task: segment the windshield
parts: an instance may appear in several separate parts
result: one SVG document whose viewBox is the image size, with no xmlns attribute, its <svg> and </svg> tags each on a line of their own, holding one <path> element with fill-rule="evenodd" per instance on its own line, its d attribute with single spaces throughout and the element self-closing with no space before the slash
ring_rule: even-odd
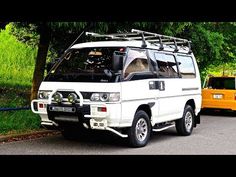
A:
<svg viewBox="0 0 236 177">
<path fill-rule="evenodd" d="M 58 63 L 53 66 L 50 73 L 46 76 L 45 81 L 74 82 L 115 82 L 115 76 L 112 71 L 112 60 L 114 51 L 123 51 L 125 48 L 117 47 L 101 47 L 97 48 L 91 48 L 75 49 L 71 49 L 65 56 L 58 66 Z"/>
<path fill-rule="evenodd" d="M 208 85 L 207 83 L 208 88 L 217 89 L 230 89 L 234 90 L 235 88 L 235 78 L 231 78 L 217 77 L 211 77 L 213 78 L 209 78 Z"/>
</svg>

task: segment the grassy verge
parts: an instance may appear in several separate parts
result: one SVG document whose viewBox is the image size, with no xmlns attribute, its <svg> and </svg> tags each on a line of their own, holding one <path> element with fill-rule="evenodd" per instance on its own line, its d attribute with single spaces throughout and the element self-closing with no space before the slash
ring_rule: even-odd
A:
<svg viewBox="0 0 236 177">
<path fill-rule="evenodd" d="M 30 110 L 19 110 L 17 111 L 1 111 L 0 114 L 0 134 L 19 133 L 21 133 L 40 129 L 40 119 L 39 115 L 35 114 Z M 30 101 L 29 100 L 30 95 L 29 88 L 4 88 L 0 86 L 0 108 L 4 108 L 8 107 L 13 108 L 29 106 Z"/>
<path fill-rule="evenodd" d="M 19 133 L 26 132 L 34 130 L 39 130 L 40 128 L 40 119 L 38 115 L 34 114 L 33 114 L 31 110 L 22 110 L 18 111 L 14 111 L 0 112 L 0 134 Z"/>
<path fill-rule="evenodd" d="M 5 30 L 0 30 L 0 39 L 1 43 L 0 48 L 0 108 L 15 108 L 29 106 L 30 104 L 30 90 L 31 86 L 35 60 L 37 49 L 30 47 L 23 43 L 18 41 L 16 38 L 9 33 L 10 29 L 13 26 L 8 25 Z M 40 119 L 39 115 L 35 114 L 30 110 L 23 110 L 19 111 L 0 111 L 0 135 L 12 133 L 22 133 L 40 129 Z"/>
<path fill-rule="evenodd" d="M 23 43 L 18 41 L 14 36 L 10 34 L 10 31 L 12 27 L 11 25 L 7 25 L 5 30 L 1 30 L 0 33 L 0 39 L 1 43 L 0 48 L 0 84 L 10 86 L 8 85 L 15 86 L 26 86 L 30 87 L 30 86 L 32 82 L 32 78 L 34 67 L 35 59 L 37 51 L 37 48 L 33 48 Z"/>
</svg>

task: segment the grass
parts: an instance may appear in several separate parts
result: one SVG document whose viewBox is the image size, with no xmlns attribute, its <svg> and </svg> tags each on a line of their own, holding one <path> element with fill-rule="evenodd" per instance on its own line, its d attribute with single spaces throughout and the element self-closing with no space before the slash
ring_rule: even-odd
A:
<svg viewBox="0 0 236 177">
<path fill-rule="evenodd" d="M 21 42 L 20 42 L 13 36 L 9 32 L 12 25 L 7 25 L 5 30 L 0 30 L 0 108 L 12 108 L 30 106 L 30 90 L 31 86 L 37 48 L 32 48 Z M 21 133 L 40 129 L 40 119 L 39 115 L 35 114 L 30 110 L 21 110 L 19 111 L 0 111 L 0 134 Z"/>
<path fill-rule="evenodd" d="M 0 85 L 21 86 L 30 87 L 31 86 L 34 67 L 36 55 L 37 53 L 37 48 L 33 48 L 21 42 L 20 42 L 13 36 L 9 33 L 10 29 L 12 26 L 11 25 L 7 25 L 5 30 L 1 30 L 0 35 Z"/>
<path fill-rule="evenodd" d="M 0 134 L 7 134 L 10 132 L 15 132 L 19 133 L 26 132 L 30 130 L 36 130 L 40 129 L 40 119 L 38 115 L 34 114 L 33 114 L 31 110 L 21 110 L 19 111 L 14 111 L 0 112 Z"/>
<path fill-rule="evenodd" d="M 0 111 L 0 134 L 18 133 L 27 132 L 32 130 L 36 130 L 40 129 L 40 119 L 39 115 L 35 114 L 30 110 L 19 110 L 15 111 Z M 3 88 L 5 89 L 0 88 L 0 108 L 6 108 L 11 107 L 9 108 L 25 107 L 30 105 L 30 93 L 28 88 L 23 89 L 21 88 Z"/>
</svg>

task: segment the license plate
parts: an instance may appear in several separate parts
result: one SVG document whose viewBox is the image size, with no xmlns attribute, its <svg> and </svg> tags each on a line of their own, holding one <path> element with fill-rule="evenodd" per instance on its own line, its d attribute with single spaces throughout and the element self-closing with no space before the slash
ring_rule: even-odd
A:
<svg viewBox="0 0 236 177">
<path fill-rule="evenodd" d="M 64 107 L 50 106 L 49 109 L 50 111 L 61 112 L 72 112 L 72 113 L 76 112 L 76 109 L 73 107 Z"/>
<path fill-rule="evenodd" d="M 223 97 L 223 95 L 219 94 L 214 94 L 213 97 L 215 99 L 222 99 Z"/>
</svg>

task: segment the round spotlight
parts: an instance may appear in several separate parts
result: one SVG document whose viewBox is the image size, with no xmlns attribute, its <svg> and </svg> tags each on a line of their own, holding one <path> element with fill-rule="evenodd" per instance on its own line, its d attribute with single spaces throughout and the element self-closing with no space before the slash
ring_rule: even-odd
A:
<svg viewBox="0 0 236 177">
<path fill-rule="evenodd" d="M 54 100 L 55 101 L 58 103 L 61 103 L 63 99 L 63 95 L 59 92 L 57 92 L 52 96 Z"/>
<path fill-rule="evenodd" d="M 77 100 L 77 95 L 74 93 L 70 93 L 68 96 L 68 101 L 71 103 L 75 103 Z"/>
</svg>

